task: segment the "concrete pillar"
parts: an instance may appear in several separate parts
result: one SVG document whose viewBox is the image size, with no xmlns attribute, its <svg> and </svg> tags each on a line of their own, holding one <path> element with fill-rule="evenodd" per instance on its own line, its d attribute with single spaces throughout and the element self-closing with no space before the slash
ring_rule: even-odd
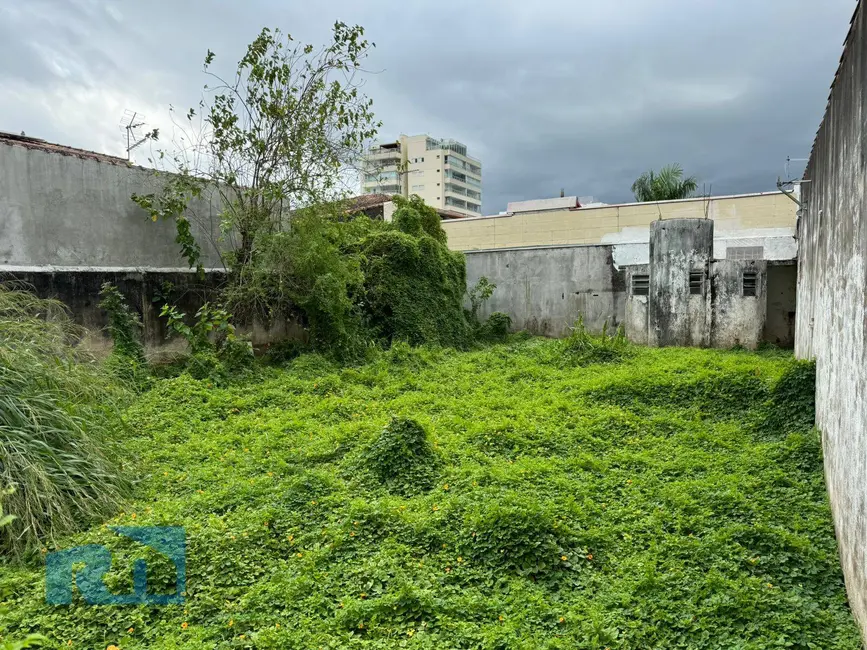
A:
<svg viewBox="0 0 867 650">
<path fill-rule="evenodd" d="M 670 219 L 652 222 L 650 229 L 650 267 L 648 313 L 648 344 L 652 346 L 708 346 L 710 342 L 710 332 L 712 320 L 709 275 L 709 268 L 713 253 L 713 221 L 708 219 Z"/>
</svg>

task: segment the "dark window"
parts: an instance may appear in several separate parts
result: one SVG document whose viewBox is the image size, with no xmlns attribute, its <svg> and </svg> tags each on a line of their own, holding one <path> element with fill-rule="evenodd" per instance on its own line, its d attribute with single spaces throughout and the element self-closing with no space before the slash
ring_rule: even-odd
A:
<svg viewBox="0 0 867 650">
<path fill-rule="evenodd" d="M 752 270 L 745 270 L 742 279 L 742 296 L 747 297 L 753 297 L 757 296 L 757 272 Z"/>
<path fill-rule="evenodd" d="M 631 281 L 632 282 L 631 291 L 632 295 L 649 295 L 649 275 L 645 274 L 633 274 Z"/>
<path fill-rule="evenodd" d="M 694 271 L 689 273 L 689 293 L 692 295 L 703 295 L 703 290 L 704 274 L 700 271 Z"/>
</svg>

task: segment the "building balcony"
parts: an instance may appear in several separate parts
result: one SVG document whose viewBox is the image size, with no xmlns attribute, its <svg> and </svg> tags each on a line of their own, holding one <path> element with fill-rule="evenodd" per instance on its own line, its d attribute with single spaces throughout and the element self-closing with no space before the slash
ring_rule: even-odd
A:
<svg viewBox="0 0 867 650">
<path fill-rule="evenodd" d="M 402 159 L 402 155 L 400 150 L 388 149 L 386 150 L 371 150 L 363 157 L 368 166 L 373 165 L 380 166 L 389 165 L 399 165 Z"/>
<path fill-rule="evenodd" d="M 450 196 L 445 196 L 445 206 L 455 208 L 472 212 L 477 214 L 481 214 L 481 206 L 472 202 Z"/>
<path fill-rule="evenodd" d="M 448 155 L 445 164 L 462 173 L 472 174 L 480 178 L 481 178 L 481 167 L 470 163 L 459 158 L 453 155 Z"/>
<path fill-rule="evenodd" d="M 465 184 L 471 187 L 475 187 L 481 189 L 482 186 L 481 181 L 474 178 L 468 175 L 464 172 L 455 171 L 451 169 L 445 169 L 445 178 Z M 449 161 L 448 165 L 450 165 Z"/>
<path fill-rule="evenodd" d="M 481 193 L 471 189 L 466 188 L 456 184 L 446 183 L 444 189 L 445 193 L 451 193 L 456 195 L 463 196 L 478 202 L 481 202 Z"/>
<path fill-rule="evenodd" d="M 372 173 L 368 173 L 364 175 L 364 182 L 369 183 L 373 182 L 382 184 L 390 181 L 394 183 L 399 182 L 399 175 L 397 171 L 382 170 Z"/>
</svg>

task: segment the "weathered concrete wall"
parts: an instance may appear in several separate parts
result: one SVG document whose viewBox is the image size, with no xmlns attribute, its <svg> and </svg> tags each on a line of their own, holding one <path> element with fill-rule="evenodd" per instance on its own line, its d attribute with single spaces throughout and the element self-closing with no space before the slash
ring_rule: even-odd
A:
<svg viewBox="0 0 867 650">
<path fill-rule="evenodd" d="M 867 635 L 867 344 L 867 319 L 867 205 L 867 105 L 867 11 L 861 1 L 856 11 L 840 65 L 806 171 L 799 234 L 798 309 L 796 319 L 796 355 L 817 360 L 816 423 L 822 433 L 826 479 L 850 604 L 863 632 Z"/>
<path fill-rule="evenodd" d="M 754 350 L 761 342 L 764 329 L 767 299 L 766 292 L 767 262 L 760 261 L 715 260 L 711 266 L 712 300 L 713 321 L 710 328 L 711 346 L 721 348 L 728 348 L 739 346 Z M 743 288 L 744 271 L 756 272 L 755 296 L 744 295 Z"/>
<path fill-rule="evenodd" d="M 191 317 L 212 296 L 225 280 L 223 273 L 209 272 L 202 281 L 194 273 L 181 270 L 146 272 L 132 269 L 121 271 L 83 269 L 56 271 L 20 271 L 12 273 L 0 270 L 0 282 L 9 282 L 28 290 L 43 298 L 54 298 L 66 304 L 74 321 L 89 330 L 89 337 L 82 343 L 86 348 L 100 356 L 107 354 L 112 347 L 106 328 L 108 324 L 107 314 L 99 308 L 99 292 L 104 282 L 111 282 L 120 290 L 129 305 L 140 317 L 142 324 L 142 336 L 146 351 L 151 358 L 158 359 L 185 350 L 185 342 L 176 338 L 169 338 L 164 319 L 158 317 L 162 307 L 167 301 Z M 301 338 L 305 335 L 298 323 L 281 321 L 266 329 L 257 323 L 242 324 L 237 328 L 240 334 L 249 336 L 256 347 L 286 339 Z"/>
<path fill-rule="evenodd" d="M 625 304 L 624 273 L 613 266 L 611 246 L 577 246 L 569 247 L 517 249 L 470 252 L 466 253 L 468 286 L 472 287 L 482 275 L 497 285 L 497 289 L 483 308 L 483 317 L 494 311 L 504 312 L 512 318 L 514 330 L 527 330 L 536 334 L 551 336 L 562 336 L 568 333 L 568 329 L 582 314 L 586 327 L 592 331 L 601 331 L 606 319 L 612 327 L 623 323 Z"/>
<path fill-rule="evenodd" d="M 636 295 L 632 293 L 634 276 L 649 276 L 650 270 L 647 264 L 630 266 L 626 268 L 626 278 L 627 296 L 624 327 L 627 338 L 635 344 L 648 345 L 648 335 L 649 295 Z"/>
<path fill-rule="evenodd" d="M 796 297 L 797 283 L 797 267 L 795 263 L 780 264 L 768 263 L 767 268 L 767 287 L 766 316 L 763 340 L 781 347 L 790 348 L 794 346 L 795 340 Z"/>
<path fill-rule="evenodd" d="M 0 266 L 75 266 L 172 268 L 186 266 L 175 240 L 176 234 L 174 222 L 154 222 L 129 198 L 133 193 L 146 194 L 159 191 L 160 181 L 151 170 L 89 158 L 44 151 L 2 141 L 0 145 Z M 204 267 L 220 268 L 218 201 L 198 200 L 191 204 L 190 217 L 194 235 L 202 245 Z"/>
<path fill-rule="evenodd" d="M 710 301 L 707 290 L 700 295 L 690 295 L 690 272 L 699 272 L 706 278 L 713 251 L 713 222 L 705 219 L 673 219 L 652 222 L 650 237 L 650 297 L 648 311 L 648 343 L 653 346 L 705 346 L 709 344 Z"/>
<path fill-rule="evenodd" d="M 775 320 L 767 327 L 768 290 L 766 285 L 768 261 L 713 260 L 712 256 L 714 223 L 708 220 L 675 219 L 654 222 L 651 227 L 651 263 L 647 265 L 634 265 L 626 267 L 628 292 L 625 319 L 627 336 L 632 342 L 654 346 L 691 346 L 728 348 L 736 346 L 755 348 L 763 341 L 766 331 L 777 338 L 774 342 L 781 344 L 789 340 L 785 331 L 785 321 L 794 311 L 794 296 L 791 291 L 792 275 L 781 272 L 777 280 L 774 300 Z M 646 295 L 641 295 L 641 288 L 635 279 L 642 276 L 650 279 Z M 749 291 L 745 290 L 744 273 L 750 272 Z"/>
</svg>

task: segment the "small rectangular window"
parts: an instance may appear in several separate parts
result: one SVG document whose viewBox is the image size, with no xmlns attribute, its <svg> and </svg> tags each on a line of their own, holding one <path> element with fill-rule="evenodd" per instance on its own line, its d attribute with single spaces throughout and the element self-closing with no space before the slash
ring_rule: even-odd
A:
<svg viewBox="0 0 867 650">
<path fill-rule="evenodd" d="M 752 270 L 745 270 L 742 279 L 742 296 L 747 297 L 753 297 L 757 296 L 757 272 Z"/>
<path fill-rule="evenodd" d="M 633 274 L 631 281 L 632 285 L 631 290 L 632 295 L 649 295 L 649 275 L 645 274 Z"/>
<path fill-rule="evenodd" d="M 763 260 L 764 252 L 763 246 L 730 246 L 726 248 L 726 259 L 735 260 Z"/>
<path fill-rule="evenodd" d="M 704 273 L 701 271 L 692 271 L 689 275 L 689 291 L 690 295 L 703 295 Z"/>
</svg>

